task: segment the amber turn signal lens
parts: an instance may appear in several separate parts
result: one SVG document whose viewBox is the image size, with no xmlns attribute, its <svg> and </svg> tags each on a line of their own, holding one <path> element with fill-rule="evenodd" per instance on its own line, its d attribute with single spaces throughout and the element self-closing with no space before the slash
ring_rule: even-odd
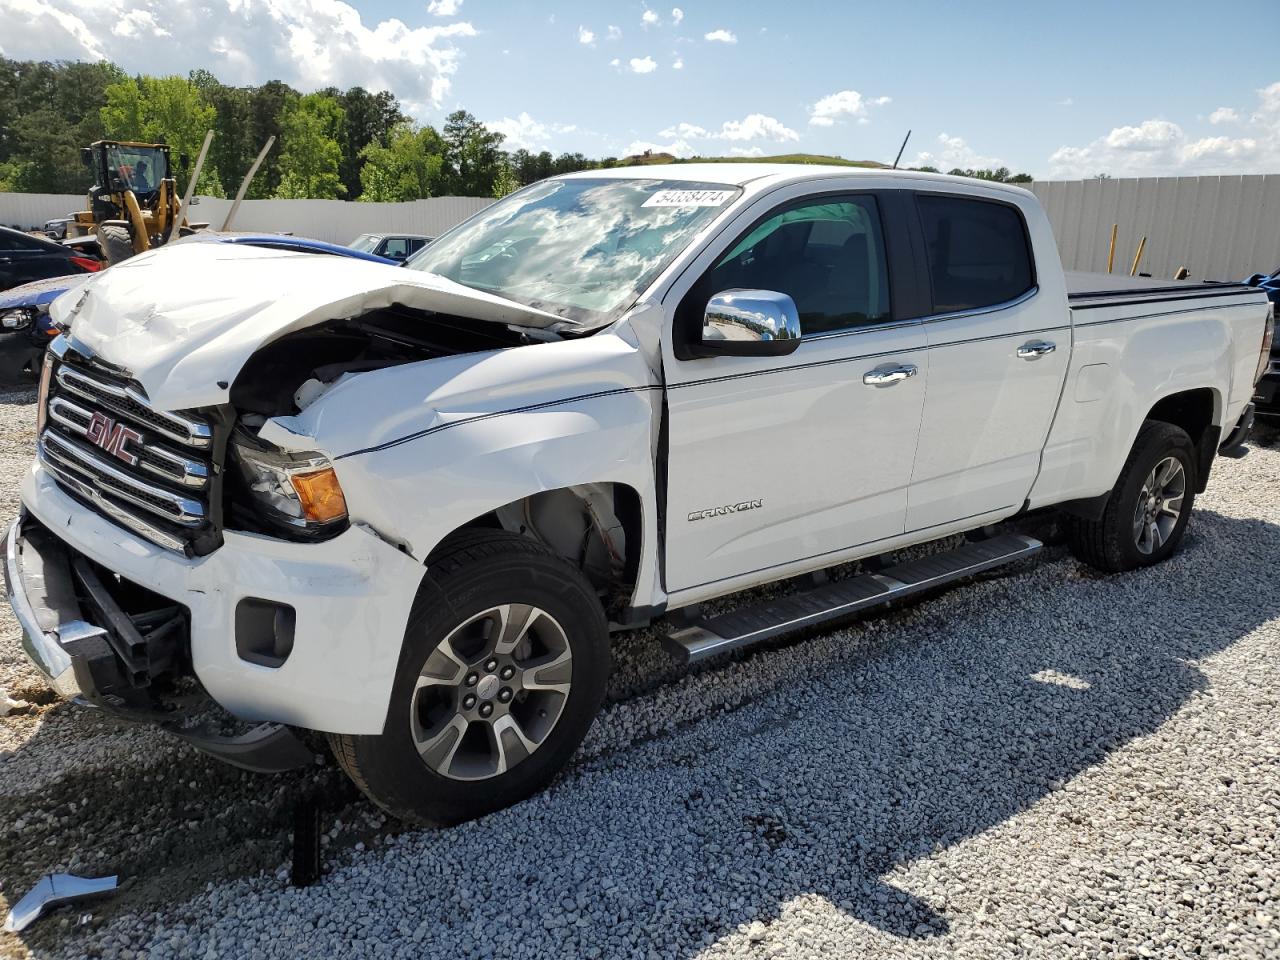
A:
<svg viewBox="0 0 1280 960">
<path fill-rule="evenodd" d="M 323 523 L 346 517 L 347 509 L 344 496 L 335 472 L 331 467 L 311 472 L 295 474 L 289 478 L 298 497 L 307 520 Z"/>
</svg>

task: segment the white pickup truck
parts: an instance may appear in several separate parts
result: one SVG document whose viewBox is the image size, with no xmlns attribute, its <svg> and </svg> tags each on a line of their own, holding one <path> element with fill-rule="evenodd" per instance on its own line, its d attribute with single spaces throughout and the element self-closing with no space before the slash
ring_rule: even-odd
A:
<svg viewBox="0 0 1280 960">
<path fill-rule="evenodd" d="M 178 244 L 119 264 L 53 306 L 63 329 L 42 371 L 38 450 L 7 545 L 6 576 L 29 656 L 62 695 L 165 726 L 209 752 L 251 769 L 279 770 L 312 759 L 296 729 L 325 732 L 338 761 L 374 801 L 398 816 L 445 824 L 492 811 L 541 789 L 572 756 L 604 698 L 612 632 L 662 620 L 670 649 L 688 662 L 842 617 L 1036 552 L 1037 540 L 988 527 L 1028 511 L 1061 510 L 1075 556 L 1106 572 L 1157 563 L 1177 548 L 1219 448 L 1236 444 L 1273 327 L 1266 295 L 1243 286 L 1064 276 L 1049 224 L 1032 194 L 1010 186 L 918 173 L 733 163 L 595 171 L 542 181 L 496 203 L 437 240 L 402 269 L 332 256 L 217 244 Z M 860 576 L 796 578 L 793 590 L 708 617 L 702 602 L 863 559 Z M 223 739 L 185 719 L 208 697 L 254 728 Z M 898 549 L 981 529 L 989 534 L 905 563 L 892 559 Z"/>
</svg>

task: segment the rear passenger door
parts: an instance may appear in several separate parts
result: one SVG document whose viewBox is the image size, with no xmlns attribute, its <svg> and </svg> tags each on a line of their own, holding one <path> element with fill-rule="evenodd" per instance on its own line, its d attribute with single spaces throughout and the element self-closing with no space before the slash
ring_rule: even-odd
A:
<svg viewBox="0 0 1280 960">
<path fill-rule="evenodd" d="M 1038 472 L 1041 454 L 1059 399 L 1070 354 L 1069 317 L 1064 298 L 1040 290 L 1032 245 L 1023 213 L 1015 203 L 958 194 L 920 192 L 915 196 L 923 267 L 919 280 L 929 288 L 933 311 L 926 320 L 929 360 L 929 383 L 908 499 L 907 528 L 912 531 L 997 512 L 1012 512 L 1023 505 Z"/>
</svg>

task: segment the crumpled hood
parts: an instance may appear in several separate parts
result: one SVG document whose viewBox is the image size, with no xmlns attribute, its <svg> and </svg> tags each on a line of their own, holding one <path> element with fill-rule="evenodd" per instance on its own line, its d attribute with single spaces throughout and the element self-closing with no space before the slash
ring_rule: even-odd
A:
<svg viewBox="0 0 1280 960">
<path fill-rule="evenodd" d="M 162 409 L 181 409 L 227 403 L 230 384 L 249 357 L 261 346 L 294 330 L 396 304 L 433 311 L 462 314 L 477 320 L 546 327 L 564 319 L 478 291 L 434 275 L 347 258 L 225 244 L 180 244 L 143 254 L 116 265 L 54 302 L 50 312 L 57 323 L 71 326 L 71 345 L 125 370 L 140 383 L 152 403 Z"/>
</svg>

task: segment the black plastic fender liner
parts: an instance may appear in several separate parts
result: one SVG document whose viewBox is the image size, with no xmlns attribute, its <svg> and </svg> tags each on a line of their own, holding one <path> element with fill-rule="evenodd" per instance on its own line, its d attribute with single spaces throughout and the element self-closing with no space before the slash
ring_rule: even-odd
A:
<svg viewBox="0 0 1280 960">
<path fill-rule="evenodd" d="M 262 723 L 240 736 L 224 737 L 201 728 L 189 731 L 172 729 L 168 731 L 203 752 L 233 766 L 255 773 L 279 773 L 314 764 L 315 755 L 288 727 L 273 723 Z"/>
</svg>

